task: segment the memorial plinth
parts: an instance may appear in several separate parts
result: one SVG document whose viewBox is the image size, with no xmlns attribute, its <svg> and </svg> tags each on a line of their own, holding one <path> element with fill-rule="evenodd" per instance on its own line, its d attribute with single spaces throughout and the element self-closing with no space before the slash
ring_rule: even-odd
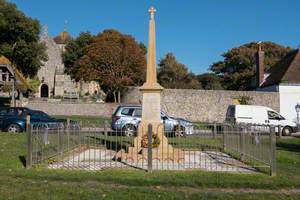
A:
<svg viewBox="0 0 300 200">
<path fill-rule="evenodd" d="M 149 29 L 147 64 L 147 73 L 146 82 L 139 88 L 142 94 L 142 120 L 139 126 L 138 130 L 137 135 L 134 139 L 134 145 L 128 148 L 128 152 L 122 151 L 118 152 L 117 157 L 123 161 L 139 162 L 140 161 L 147 160 L 148 154 L 147 148 L 142 148 L 142 140 L 144 135 L 147 134 L 148 126 L 150 124 L 152 125 L 153 135 L 157 135 L 160 141 L 159 145 L 152 150 L 152 159 L 157 160 L 161 162 L 165 161 L 182 162 L 184 161 L 184 155 L 182 149 L 175 149 L 170 145 L 168 143 L 168 138 L 164 134 L 164 125 L 161 119 L 161 92 L 163 91 L 163 87 L 157 82 L 156 63 L 156 58 L 155 25 L 154 14 L 156 11 L 153 7 L 149 9 L 150 16 Z"/>
</svg>

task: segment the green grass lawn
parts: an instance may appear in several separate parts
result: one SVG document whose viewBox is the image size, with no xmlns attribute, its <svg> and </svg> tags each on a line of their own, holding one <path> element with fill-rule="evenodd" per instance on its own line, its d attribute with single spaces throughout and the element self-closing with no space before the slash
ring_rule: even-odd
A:
<svg viewBox="0 0 300 200">
<path fill-rule="evenodd" d="M 55 115 L 51 117 L 54 117 L 60 119 L 65 119 L 70 118 L 68 119 L 76 121 L 81 122 L 83 128 L 84 127 L 94 127 L 98 128 L 100 127 L 104 127 L 104 122 L 107 121 L 110 126 L 111 120 L 111 118 L 108 118 L 100 116 L 67 116 Z"/>
<path fill-rule="evenodd" d="M 0 199 L 300 199 L 300 138 L 282 139 L 277 142 L 277 177 L 271 177 L 266 174 L 261 173 L 253 174 L 244 174 L 213 172 L 207 172 L 198 170 L 184 171 L 156 171 L 149 173 L 139 170 L 105 170 L 97 172 L 93 172 L 58 170 L 48 170 L 41 168 L 32 169 L 28 170 L 24 168 L 24 157 L 26 154 L 26 138 L 24 134 L 16 134 L 0 133 Z"/>
</svg>

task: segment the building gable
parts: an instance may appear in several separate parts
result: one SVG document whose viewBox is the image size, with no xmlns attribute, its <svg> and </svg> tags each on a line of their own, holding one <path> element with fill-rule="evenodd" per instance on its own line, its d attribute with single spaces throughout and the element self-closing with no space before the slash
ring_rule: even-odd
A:
<svg viewBox="0 0 300 200">
<path fill-rule="evenodd" d="M 277 85 L 281 83 L 300 83 L 300 54 L 299 49 L 293 51 L 288 54 L 280 61 L 273 67 L 271 68 L 269 72 L 270 74 L 262 84 L 261 87 L 265 87 L 273 85 Z"/>
</svg>

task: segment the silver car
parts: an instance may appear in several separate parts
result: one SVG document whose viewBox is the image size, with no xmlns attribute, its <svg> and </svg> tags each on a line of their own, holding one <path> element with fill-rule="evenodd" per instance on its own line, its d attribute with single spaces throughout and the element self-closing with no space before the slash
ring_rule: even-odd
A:
<svg viewBox="0 0 300 200">
<path fill-rule="evenodd" d="M 115 110 L 112 116 L 112 122 L 111 127 L 113 130 L 120 131 L 125 135 L 128 136 L 135 136 L 137 132 L 138 127 L 141 121 L 142 111 L 142 107 L 140 106 L 118 106 Z M 181 136 L 193 134 L 193 123 L 189 121 L 184 119 L 171 117 L 166 114 L 167 113 L 161 112 L 161 121 L 164 125 L 165 134 L 169 135 L 170 136 Z"/>
</svg>

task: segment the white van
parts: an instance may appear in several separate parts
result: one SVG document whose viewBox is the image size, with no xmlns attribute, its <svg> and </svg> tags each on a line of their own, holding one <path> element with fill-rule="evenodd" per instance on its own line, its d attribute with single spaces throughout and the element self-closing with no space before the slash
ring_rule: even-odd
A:
<svg viewBox="0 0 300 200">
<path fill-rule="evenodd" d="M 228 108 L 226 115 L 226 120 L 224 121 L 231 123 L 247 123 L 256 124 L 269 125 L 273 125 L 277 127 L 280 125 L 282 128 L 282 135 L 292 135 L 290 134 L 297 131 L 297 124 L 294 122 L 287 120 L 278 113 L 270 108 L 262 106 L 250 105 L 230 105 Z M 276 132 L 278 132 L 278 128 L 276 128 Z"/>
</svg>

